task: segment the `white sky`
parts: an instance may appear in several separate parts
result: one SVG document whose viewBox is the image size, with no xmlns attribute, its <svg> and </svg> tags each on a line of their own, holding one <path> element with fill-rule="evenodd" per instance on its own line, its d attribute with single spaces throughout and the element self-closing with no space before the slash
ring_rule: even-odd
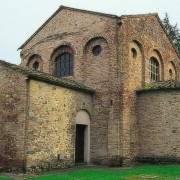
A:
<svg viewBox="0 0 180 180">
<path fill-rule="evenodd" d="M 131 14 L 153 13 L 157 12 L 162 20 L 166 11 L 169 15 L 171 24 L 177 23 L 180 30 L 180 0 L 0 0 L 0 59 L 5 60 L 12 63 L 19 64 L 20 62 L 20 51 L 16 51 L 40 26 L 58 9 L 60 5 L 68 6 L 76 8 L 84 9 L 101 12 L 118 15 Z"/>
</svg>

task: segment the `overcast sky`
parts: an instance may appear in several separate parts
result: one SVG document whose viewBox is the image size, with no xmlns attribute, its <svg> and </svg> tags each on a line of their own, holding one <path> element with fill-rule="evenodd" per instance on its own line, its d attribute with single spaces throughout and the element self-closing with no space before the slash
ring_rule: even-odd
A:
<svg viewBox="0 0 180 180">
<path fill-rule="evenodd" d="M 60 5 L 68 6 L 76 8 L 84 9 L 101 12 L 118 15 L 131 14 L 153 13 L 157 12 L 162 20 L 166 11 L 169 15 L 171 24 L 177 23 L 180 30 L 180 0 L 0 0 L 0 59 L 5 60 L 12 63 L 19 64 L 20 62 L 20 51 L 16 51 L 40 26 L 58 9 Z"/>
</svg>

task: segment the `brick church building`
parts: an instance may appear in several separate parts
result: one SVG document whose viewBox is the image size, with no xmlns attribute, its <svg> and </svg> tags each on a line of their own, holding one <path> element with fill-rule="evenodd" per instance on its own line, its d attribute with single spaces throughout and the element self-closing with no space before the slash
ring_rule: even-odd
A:
<svg viewBox="0 0 180 180">
<path fill-rule="evenodd" d="M 160 20 L 157 14 L 131 15 L 118 16 L 60 6 L 58 10 L 21 46 L 21 62 L 20 66 L 0 61 L 0 167 L 4 170 L 8 169 L 21 171 L 36 172 L 70 167 L 77 163 L 86 163 L 112 165 L 129 165 L 135 162 L 152 162 L 155 158 L 159 161 L 175 161 L 180 162 L 180 64 L 180 58 Z"/>
</svg>

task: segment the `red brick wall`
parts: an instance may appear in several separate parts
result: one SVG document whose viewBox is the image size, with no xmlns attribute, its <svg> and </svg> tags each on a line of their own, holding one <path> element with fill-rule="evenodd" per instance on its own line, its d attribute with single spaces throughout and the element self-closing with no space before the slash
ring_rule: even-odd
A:
<svg viewBox="0 0 180 180">
<path fill-rule="evenodd" d="M 6 170 L 17 170 L 22 171 L 24 157 L 25 129 L 25 125 L 26 103 L 26 86 L 25 77 L 20 73 L 7 67 L 0 65 L 0 167 Z"/>
<path fill-rule="evenodd" d="M 123 16 L 121 20 L 122 24 L 120 28 L 119 34 L 120 40 L 119 48 L 120 62 L 119 61 L 120 67 L 119 71 L 121 75 L 120 78 L 122 83 L 121 85 L 122 95 L 121 107 L 122 105 L 121 114 L 122 120 L 121 127 L 122 135 L 121 146 L 123 150 L 123 155 L 131 159 L 137 155 L 138 151 L 138 141 L 137 130 L 138 132 L 137 123 L 137 118 L 135 112 L 136 97 L 135 90 L 145 84 L 150 83 L 150 58 L 155 57 L 159 61 L 160 65 L 160 80 L 169 80 L 169 68 L 173 69 L 171 62 L 172 60 L 176 69 L 177 75 L 176 79 L 179 79 L 179 58 L 174 50 L 172 45 L 169 40 L 155 15 L 145 15 L 143 16 Z M 133 59 L 131 49 L 135 48 L 137 52 L 137 57 Z"/>
</svg>

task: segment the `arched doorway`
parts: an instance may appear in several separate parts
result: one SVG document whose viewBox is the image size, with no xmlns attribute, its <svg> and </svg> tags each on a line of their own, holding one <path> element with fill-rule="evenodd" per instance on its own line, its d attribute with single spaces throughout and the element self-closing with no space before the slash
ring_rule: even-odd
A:
<svg viewBox="0 0 180 180">
<path fill-rule="evenodd" d="M 76 132 L 75 149 L 75 163 L 89 163 L 90 159 L 90 118 L 88 112 L 84 110 L 81 110 L 77 113 L 76 118 Z"/>
</svg>

